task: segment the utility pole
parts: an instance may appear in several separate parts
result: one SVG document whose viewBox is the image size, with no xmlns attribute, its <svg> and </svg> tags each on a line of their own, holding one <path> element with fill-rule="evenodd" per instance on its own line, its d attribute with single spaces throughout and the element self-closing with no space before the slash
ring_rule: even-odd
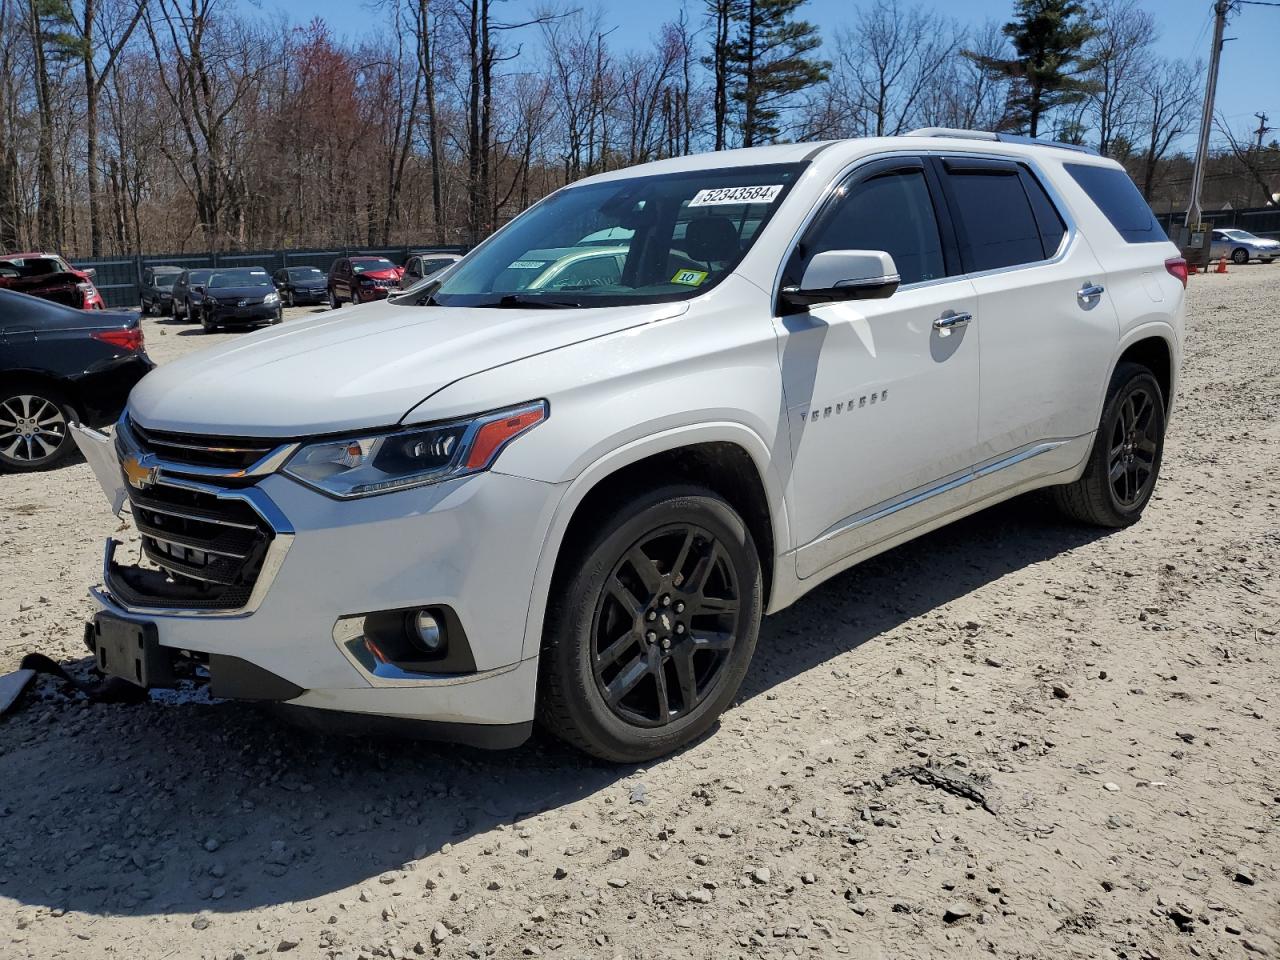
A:
<svg viewBox="0 0 1280 960">
<path fill-rule="evenodd" d="M 1184 223 L 1189 228 L 1201 222 L 1201 209 L 1200 200 L 1215 101 L 1216 90 L 1226 17 L 1232 5 L 1231 0 L 1214 0 L 1215 23 L 1205 96 L 1195 158 L 1189 202 Z"/>
<path fill-rule="evenodd" d="M 1255 148 L 1260 151 L 1262 147 L 1263 139 L 1266 133 L 1270 132 L 1271 128 L 1267 126 L 1268 115 L 1264 112 L 1254 113 L 1255 118 L 1259 119 L 1259 126 L 1255 132 L 1257 136 Z"/>
</svg>

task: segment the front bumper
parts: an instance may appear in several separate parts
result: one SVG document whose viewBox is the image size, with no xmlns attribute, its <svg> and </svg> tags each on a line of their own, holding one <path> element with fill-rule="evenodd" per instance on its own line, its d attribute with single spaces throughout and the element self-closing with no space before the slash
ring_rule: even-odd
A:
<svg viewBox="0 0 1280 960">
<path fill-rule="evenodd" d="M 278 302 L 274 304 L 258 304 L 242 308 L 235 308 L 222 306 L 214 307 L 210 305 L 207 309 L 207 314 L 211 322 L 228 325 L 263 323 L 272 321 L 278 316 L 281 306 Z"/>
<path fill-rule="evenodd" d="M 289 704 L 380 717 L 459 725 L 527 725 L 533 717 L 537 661 L 522 654 L 533 576 L 549 522 L 562 493 L 561 486 L 489 473 L 354 501 L 336 501 L 275 472 L 250 487 L 226 488 L 218 496 L 247 498 L 277 533 L 249 600 L 237 610 L 181 610 L 133 603 L 113 587 L 112 565 L 121 548 L 108 546 L 103 583 L 90 591 L 100 612 L 155 626 L 160 646 L 209 658 L 236 657 L 302 690 Z M 469 673 L 379 675 L 350 654 L 350 622 L 366 613 L 418 607 L 448 607 L 464 627 L 476 669 Z"/>
</svg>

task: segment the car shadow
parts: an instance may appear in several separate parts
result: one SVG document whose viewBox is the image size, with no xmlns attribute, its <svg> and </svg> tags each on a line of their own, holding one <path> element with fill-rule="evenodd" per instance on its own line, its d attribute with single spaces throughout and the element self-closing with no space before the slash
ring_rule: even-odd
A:
<svg viewBox="0 0 1280 960">
<path fill-rule="evenodd" d="M 235 911 L 308 899 L 367 882 L 458 841 L 591 796 L 634 774 L 636 768 L 595 762 L 539 732 L 521 749 L 498 753 L 414 741 L 322 735 L 290 726 L 266 710 L 246 704 L 164 701 L 128 706 L 69 702 L 49 684 L 41 684 L 35 699 L 0 725 L 0 893 L 18 902 L 106 915 Z M 765 623 L 757 653 L 738 702 L 744 702 L 1011 572 L 1081 546 L 1103 533 L 1060 522 L 1042 498 L 1034 495 L 997 506 L 871 560 L 827 583 Z M 849 695 L 857 696 L 856 662 Z"/>
</svg>

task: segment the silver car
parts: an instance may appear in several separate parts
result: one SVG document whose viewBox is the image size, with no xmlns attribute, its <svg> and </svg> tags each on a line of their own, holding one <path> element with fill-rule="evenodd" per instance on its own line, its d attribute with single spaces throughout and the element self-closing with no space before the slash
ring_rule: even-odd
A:
<svg viewBox="0 0 1280 960">
<path fill-rule="evenodd" d="M 1280 241 L 1258 237 L 1246 231 L 1235 229 L 1216 229 L 1212 231 L 1210 254 L 1212 260 L 1225 256 L 1237 264 L 1244 264 L 1253 259 L 1257 259 L 1264 263 L 1269 263 L 1280 256 Z"/>
</svg>

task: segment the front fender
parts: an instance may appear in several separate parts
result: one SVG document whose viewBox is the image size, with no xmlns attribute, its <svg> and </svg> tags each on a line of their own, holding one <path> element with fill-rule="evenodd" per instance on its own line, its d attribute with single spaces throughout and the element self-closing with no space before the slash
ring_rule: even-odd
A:
<svg viewBox="0 0 1280 960">
<path fill-rule="evenodd" d="M 749 455 L 760 476 L 768 503 L 775 544 L 775 554 L 780 555 L 791 541 L 787 513 L 780 479 L 773 465 L 768 446 L 760 435 L 743 424 L 730 421 L 717 421 L 666 429 L 623 442 L 586 466 L 567 485 L 546 531 L 533 582 L 521 657 L 526 659 L 537 655 L 540 649 L 551 582 L 568 527 L 576 511 L 591 490 L 616 471 L 651 456 L 683 447 L 714 442 L 735 444 Z M 774 587 L 778 585 L 780 564 L 774 563 Z"/>
</svg>

